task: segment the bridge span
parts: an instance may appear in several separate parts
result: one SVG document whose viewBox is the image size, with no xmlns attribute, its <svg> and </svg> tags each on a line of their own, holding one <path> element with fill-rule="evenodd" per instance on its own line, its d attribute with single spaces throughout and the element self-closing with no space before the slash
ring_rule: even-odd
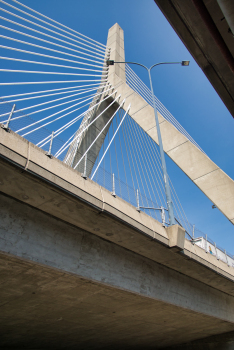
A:
<svg viewBox="0 0 234 350">
<path fill-rule="evenodd" d="M 1 227 L 0 231 L 1 293 L 1 334 L 0 343 L 2 349 L 71 349 L 75 348 L 84 349 L 138 349 L 164 348 L 221 334 L 219 349 L 232 349 L 227 344 L 233 344 L 234 320 L 234 290 L 233 286 L 234 269 L 186 239 L 184 230 L 177 225 L 167 228 L 120 198 L 114 197 L 106 190 L 89 179 L 85 180 L 81 174 L 57 159 L 47 157 L 44 151 L 13 132 L 7 132 L 0 127 L 0 149 Z"/>
</svg>

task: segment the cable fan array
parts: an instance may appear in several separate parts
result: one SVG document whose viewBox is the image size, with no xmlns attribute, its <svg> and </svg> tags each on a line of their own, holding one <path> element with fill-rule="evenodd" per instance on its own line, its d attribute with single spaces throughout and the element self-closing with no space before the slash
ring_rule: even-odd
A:
<svg viewBox="0 0 234 350">
<path fill-rule="evenodd" d="M 16 0 L 9 2 L 0 0 L 1 8 L 0 22 L 2 43 L 0 47 L 1 53 L 2 71 L 0 110 L 0 122 L 43 149 L 55 157 L 66 162 L 76 169 L 83 169 L 83 174 L 89 173 L 90 178 L 107 187 L 111 184 L 110 190 L 136 206 L 139 210 L 143 210 L 167 225 L 168 221 L 165 197 L 158 151 L 155 144 L 131 118 L 128 114 L 130 106 L 125 106 L 123 101 L 93 141 L 77 161 L 75 157 L 81 139 L 87 130 L 101 117 L 105 110 L 100 113 L 92 119 L 93 112 L 100 103 L 100 99 L 113 99 L 106 109 L 110 108 L 120 97 L 107 81 L 108 68 L 104 62 L 109 58 L 110 51 L 106 46 L 77 32 L 34 10 Z M 93 162 L 87 162 L 95 144 L 104 133 L 104 142 L 97 157 Z M 188 223 L 180 206 L 178 203 L 177 217 L 181 224 Z M 133 76 L 135 80 L 139 82 L 139 78 L 127 67 L 127 77 Z M 132 80 L 128 78 L 130 86 Z M 166 208 L 163 215 L 162 208 Z M 187 232 L 191 231 L 188 225 Z M 144 87 L 142 81 L 140 85 Z"/>
<path fill-rule="evenodd" d="M 125 104 L 115 90 L 119 86 L 113 87 L 108 83 L 108 68 L 105 61 L 110 58 L 110 48 L 40 13 L 16 0 L 8 1 L 0 0 L 0 25 L 1 31 L 0 58 L 1 62 L 0 103 L 0 122 L 5 129 L 9 128 L 44 150 L 47 155 L 55 157 L 79 171 L 77 174 L 91 179 L 131 204 L 138 210 L 143 211 L 168 226 L 167 206 L 159 150 L 156 144 L 128 114 L 131 106 Z M 150 91 L 130 67 L 126 64 L 126 77 L 128 85 L 152 105 Z M 177 222 L 185 228 L 189 238 L 194 238 L 193 228 L 187 219 L 174 188 L 170 180 L 175 213 Z M 96 132 L 95 136 L 84 151 L 77 158 L 81 143 L 89 129 L 98 124 L 106 111 L 110 113 L 108 121 Z M 157 108 L 164 118 L 172 124 L 201 150 L 197 144 L 155 96 Z M 108 99 L 107 107 L 96 113 L 101 101 L 105 103 Z M 93 151 L 98 143 L 100 147 L 97 154 Z M 118 106 L 111 114 L 110 110 L 114 105 Z"/>
<path fill-rule="evenodd" d="M 94 97 L 97 99 L 103 93 L 103 89 L 111 89 L 107 84 L 107 69 L 103 65 L 109 54 L 109 49 L 104 45 L 53 20 L 15 0 L 10 3 L 2 0 L 0 9 L 1 47 L 1 84 L 0 119 L 1 123 L 7 123 L 11 111 L 11 128 L 22 136 L 42 147 L 49 146 L 52 129 L 54 140 L 63 133 L 65 139 L 70 132 L 69 128 L 73 127 L 78 128 L 81 121 Z"/>
</svg>

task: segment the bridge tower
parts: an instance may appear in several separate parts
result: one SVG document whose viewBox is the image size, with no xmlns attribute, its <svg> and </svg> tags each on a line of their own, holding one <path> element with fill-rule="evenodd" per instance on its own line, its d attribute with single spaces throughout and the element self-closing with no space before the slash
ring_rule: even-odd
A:
<svg viewBox="0 0 234 350">
<path fill-rule="evenodd" d="M 124 111 L 131 103 L 131 108 L 128 113 L 153 140 L 158 144 L 158 139 L 153 108 L 146 100 L 130 87 L 126 78 L 125 69 L 125 64 L 117 64 L 107 67 L 104 61 L 103 75 L 108 68 L 108 82 L 104 87 L 100 85 L 98 96 L 93 99 L 91 106 L 100 103 L 91 111 L 86 114 L 77 133 L 79 135 L 87 125 L 93 123 L 71 145 L 65 157 L 64 162 L 83 173 L 86 159 L 82 159 L 76 168 L 76 165 L 86 151 L 92 144 L 97 136 L 120 106 Z M 232 179 L 225 173 L 200 149 L 194 144 L 177 128 L 168 121 L 158 112 L 160 128 L 165 152 L 230 221 L 234 224 L 234 184 Z M 121 27 L 117 23 L 109 29 L 107 41 L 108 59 L 116 61 L 125 61 L 124 40 L 124 33 Z M 90 175 L 98 155 L 111 124 L 108 124 L 87 154 L 86 175 Z M 93 120 L 101 113 L 103 114 L 95 121 Z M 107 89 L 110 85 L 114 90 Z"/>
</svg>

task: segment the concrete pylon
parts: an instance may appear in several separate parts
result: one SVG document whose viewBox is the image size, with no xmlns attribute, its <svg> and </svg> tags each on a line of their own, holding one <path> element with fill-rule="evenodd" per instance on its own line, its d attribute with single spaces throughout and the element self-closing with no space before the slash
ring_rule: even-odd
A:
<svg viewBox="0 0 234 350">
<path fill-rule="evenodd" d="M 234 181 L 225 173 L 204 153 L 199 149 L 183 134 L 178 130 L 159 113 L 158 113 L 160 128 L 162 136 L 164 151 L 196 185 L 216 206 L 234 225 Z M 131 104 L 131 108 L 128 113 L 158 145 L 158 138 L 153 108 L 136 92 L 127 85 L 124 64 L 116 64 L 113 66 L 109 66 L 108 75 L 108 81 L 113 87 L 116 92 L 116 96 L 121 95 L 119 101 L 105 112 L 102 118 L 99 118 L 97 123 L 94 123 L 83 136 L 76 147 L 76 152 L 71 153 L 69 149 L 66 157 L 70 162 L 71 158 L 71 154 L 75 154 L 73 161 L 67 164 L 74 165 L 85 151 L 105 124 L 117 109 L 120 103 L 125 99 L 125 107 Z M 109 59 L 117 61 L 125 61 L 123 31 L 117 23 L 109 31 L 108 35 L 107 46 L 111 49 Z M 88 154 L 89 159 L 87 166 L 89 168 L 87 174 L 89 175 L 91 171 L 108 130 L 108 125 L 97 143 Z M 113 101 L 113 97 L 110 92 L 104 91 L 100 99 L 100 104 L 93 114 L 91 121 L 109 104 Z M 82 163 L 78 170 L 83 173 L 84 166 Z M 79 130 L 85 125 L 86 117 L 85 117 Z M 103 102 L 103 97 L 108 95 L 110 98 Z"/>
<path fill-rule="evenodd" d="M 81 137 L 78 137 L 71 145 L 64 159 L 65 163 L 75 168 L 75 166 L 103 128 L 114 114 L 119 106 L 116 102 L 111 106 L 87 129 L 82 133 Z M 79 134 L 102 112 L 112 103 L 116 96 L 116 94 L 108 97 L 110 95 L 110 91 L 106 94 L 106 90 L 111 87 L 111 81 L 114 81 L 113 77 L 118 76 L 121 80 L 126 81 L 125 76 L 125 65 L 115 65 L 109 67 L 108 74 L 108 83 L 104 86 L 100 86 L 97 92 L 100 95 L 94 98 L 90 106 L 91 107 L 98 103 L 99 103 L 94 109 L 86 114 L 77 132 Z M 123 61 L 125 60 L 124 49 L 124 40 L 123 31 L 117 23 L 109 29 L 107 41 L 107 48 L 108 52 L 107 56 L 109 59 Z M 105 138 L 108 132 L 111 123 L 106 126 L 106 127 L 90 150 L 87 155 L 86 174 L 88 178 L 91 173 L 94 165 Z M 83 174 L 85 165 L 85 159 L 82 160 L 76 169 Z M 104 76 L 106 70 L 104 68 L 103 75 Z M 104 67 L 106 67 L 106 63 L 104 63 Z"/>
</svg>

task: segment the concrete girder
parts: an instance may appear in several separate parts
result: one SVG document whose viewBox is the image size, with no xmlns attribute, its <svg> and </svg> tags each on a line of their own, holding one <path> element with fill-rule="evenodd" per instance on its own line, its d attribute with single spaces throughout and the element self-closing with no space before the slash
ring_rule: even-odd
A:
<svg viewBox="0 0 234 350">
<path fill-rule="evenodd" d="M 89 179 L 85 181 L 77 171 L 55 158 L 48 158 L 44 151 L 13 132 L 6 132 L 0 127 L 0 221 L 0 274 L 1 278 L 0 299 L 0 324 L 1 332 L 0 343 L 1 349 L 44 349 L 48 348 L 65 349 L 98 349 L 123 347 L 127 349 L 158 348 L 184 343 L 212 335 L 234 331 L 234 317 L 232 312 L 234 305 L 234 269 L 184 238 L 184 231 L 176 225 L 166 230 L 160 223 L 121 199 L 113 197 L 108 191 Z"/>
</svg>

